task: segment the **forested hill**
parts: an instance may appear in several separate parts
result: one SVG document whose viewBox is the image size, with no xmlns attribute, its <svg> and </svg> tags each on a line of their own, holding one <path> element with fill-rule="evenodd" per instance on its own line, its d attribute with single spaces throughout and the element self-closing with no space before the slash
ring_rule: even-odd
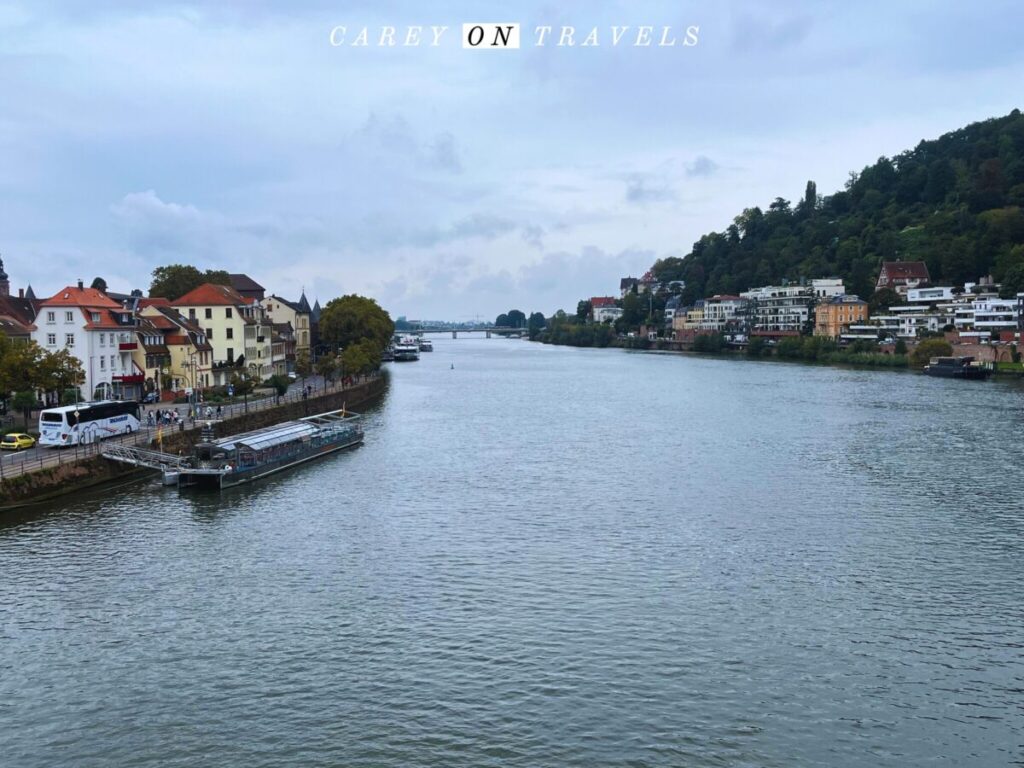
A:
<svg viewBox="0 0 1024 768">
<path fill-rule="evenodd" d="M 805 197 L 795 204 L 779 197 L 764 211 L 757 207 L 745 209 L 724 232 L 705 234 L 686 257 L 662 259 L 654 265 L 655 276 L 664 281 L 683 278 L 687 285 L 684 297 L 687 302 L 718 293 L 735 293 L 755 286 L 827 276 L 842 276 L 850 292 L 870 297 L 882 260 L 926 261 L 934 283 L 960 284 L 990 273 L 999 281 L 1024 277 L 1024 117 L 1016 108 L 1010 115 L 973 124 L 890 158 L 883 157 L 857 174 L 852 172 L 844 190 L 819 198 L 813 182 L 808 182 Z"/>
</svg>

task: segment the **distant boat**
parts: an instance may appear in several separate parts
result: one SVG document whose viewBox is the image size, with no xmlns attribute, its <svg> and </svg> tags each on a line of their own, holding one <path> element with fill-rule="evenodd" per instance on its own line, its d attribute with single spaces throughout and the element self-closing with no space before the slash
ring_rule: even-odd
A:
<svg viewBox="0 0 1024 768">
<path fill-rule="evenodd" d="M 196 445 L 191 455 L 177 467 L 177 483 L 179 488 L 190 487 L 224 488 L 246 483 L 327 454 L 360 444 L 364 438 L 359 415 L 343 409 L 285 422 L 272 426 L 216 440 L 207 440 Z"/>
<path fill-rule="evenodd" d="M 396 362 L 403 361 L 415 361 L 419 359 L 420 351 L 419 345 L 415 337 L 411 336 L 402 336 L 394 342 L 394 359 Z"/>
<path fill-rule="evenodd" d="M 938 357 L 932 358 L 924 369 L 924 373 L 931 376 L 977 380 L 982 380 L 988 378 L 992 372 L 990 367 L 975 361 L 970 355 L 960 357 Z"/>
<path fill-rule="evenodd" d="M 394 346 L 390 343 L 384 350 L 382 354 L 382 361 L 387 362 L 394 361 L 395 357 L 394 354 Z"/>
<path fill-rule="evenodd" d="M 418 344 L 419 352 L 432 352 L 433 350 L 432 342 L 428 339 L 420 337 Z"/>
</svg>

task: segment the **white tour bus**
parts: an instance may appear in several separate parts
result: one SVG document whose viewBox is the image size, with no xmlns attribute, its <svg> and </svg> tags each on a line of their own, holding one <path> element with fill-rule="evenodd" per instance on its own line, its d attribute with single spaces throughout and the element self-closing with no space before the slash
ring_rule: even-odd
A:
<svg viewBox="0 0 1024 768">
<path fill-rule="evenodd" d="M 140 426 L 139 406 L 136 402 L 122 401 L 98 401 L 46 409 L 40 412 L 39 423 L 39 445 L 58 446 L 67 446 L 92 443 L 108 437 L 137 431 Z"/>
</svg>

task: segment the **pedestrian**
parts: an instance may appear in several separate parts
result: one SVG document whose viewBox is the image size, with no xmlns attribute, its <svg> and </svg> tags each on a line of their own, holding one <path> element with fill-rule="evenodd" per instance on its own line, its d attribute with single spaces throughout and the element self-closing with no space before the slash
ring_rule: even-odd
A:
<svg viewBox="0 0 1024 768">
<path fill-rule="evenodd" d="M 222 406 L 218 403 L 216 410 L 216 415 L 219 421 L 222 417 Z"/>
</svg>

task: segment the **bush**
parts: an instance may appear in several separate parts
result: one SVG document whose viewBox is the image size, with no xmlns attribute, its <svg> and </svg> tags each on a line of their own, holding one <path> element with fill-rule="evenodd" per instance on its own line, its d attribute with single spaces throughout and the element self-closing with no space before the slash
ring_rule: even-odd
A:
<svg viewBox="0 0 1024 768">
<path fill-rule="evenodd" d="M 768 350 L 767 344 L 764 338 L 759 336 L 750 337 L 747 349 L 747 355 L 753 357 L 759 357 L 765 354 Z"/>
<path fill-rule="evenodd" d="M 927 364 L 932 357 L 948 356 L 952 354 L 952 346 L 949 342 L 942 338 L 929 338 L 918 343 L 911 354 L 911 361 L 915 367 L 922 367 Z"/>
</svg>

